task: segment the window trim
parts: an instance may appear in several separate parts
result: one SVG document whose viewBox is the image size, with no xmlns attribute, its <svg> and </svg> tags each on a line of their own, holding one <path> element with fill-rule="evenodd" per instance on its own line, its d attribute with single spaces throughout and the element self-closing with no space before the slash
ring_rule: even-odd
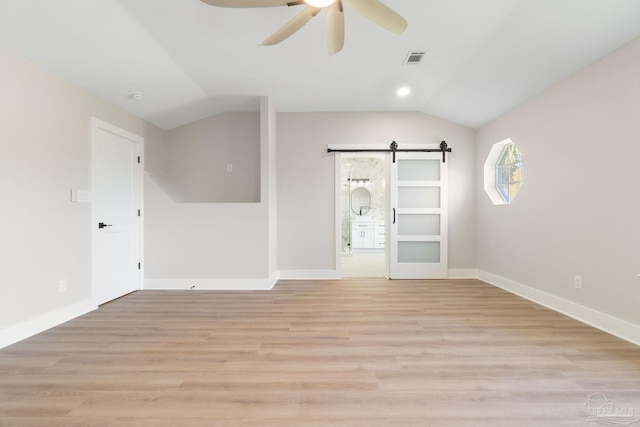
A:
<svg viewBox="0 0 640 427">
<path fill-rule="evenodd" d="M 494 205 L 507 205 L 513 203 L 513 198 L 506 200 L 505 198 L 497 188 L 497 169 L 499 168 L 512 166 L 512 164 L 508 165 L 498 165 L 504 153 L 507 146 L 516 144 L 509 138 L 494 144 L 491 149 L 484 164 L 484 191 Z M 522 178 L 518 181 L 520 184 L 523 182 Z"/>
</svg>

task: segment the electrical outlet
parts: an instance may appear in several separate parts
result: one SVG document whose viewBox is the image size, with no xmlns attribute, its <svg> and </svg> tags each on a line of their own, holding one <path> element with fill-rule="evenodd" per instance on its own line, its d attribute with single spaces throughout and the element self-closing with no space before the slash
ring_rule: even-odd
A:
<svg viewBox="0 0 640 427">
<path fill-rule="evenodd" d="M 233 165 L 231 164 L 227 164 L 227 172 L 232 172 L 233 170 Z"/>
<path fill-rule="evenodd" d="M 577 276 L 574 276 L 574 285 L 575 289 L 582 289 L 582 278 L 583 277 L 575 275 Z"/>
<path fill-rule="evenodd" d="M 59 288 L 58 286 L 59 293 L 63 293 L 66 292 L 67 288 L 67 280 L 65 279 L 63 279 L 59 281 Z"/>
</svg>

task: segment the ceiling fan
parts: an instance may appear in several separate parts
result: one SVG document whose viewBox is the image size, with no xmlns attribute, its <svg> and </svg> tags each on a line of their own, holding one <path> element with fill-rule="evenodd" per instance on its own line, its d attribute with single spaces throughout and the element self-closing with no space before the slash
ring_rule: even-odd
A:
<svg viewBox="0 0 640 427">
<path fill-rule="evenodd" d="M 275 45 L 288 38 L 324 9 L 327 9 L 327 40 L 329 55 L 335 54 L 343 48 L 345 31 L 343 7 L 343 2 L 364 16 L 386 29 L 397 34 L 402 34 L 408 26 L 407 21 L 400 15 L 377 0 L 299 0 L 295 1 L 281 0 L 200 0 L 210 5 L 219 7 L 236 8 L 257 8 L 266 7 L 308 5 L 305 9 L 261 43 L 260 45 Z"/>
</svg>

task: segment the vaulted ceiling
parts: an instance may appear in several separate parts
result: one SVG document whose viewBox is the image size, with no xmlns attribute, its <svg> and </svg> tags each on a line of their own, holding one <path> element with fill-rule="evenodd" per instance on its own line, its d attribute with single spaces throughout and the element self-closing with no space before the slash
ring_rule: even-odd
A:
<svg viewBox="0 0 640 427">
<path fill-rule="evenodd" d="M 275 46 L 257 46 L 306 6 L 252 9 L 219 8 L 194 0 L 0 0 L 0 43 L 167 130 L 222 111 L 256 111 L 258 96 L 269 96 L 280 112 L 420 111 L 472 127 L 478 127 L 546 89 L 640 35 L 640 0 L 382 0 L 385 4 L 406 18 L 409 28 L 400 36 L 385 30 L 345 5 L 346 37 L 344 50 L 332 56 L 327 55 L 325 10 L 287 40 Z M 403 65 L 406 55 L 414 49 L 428 52 L 419 65 Z M 400 86 L 409 86 L 412 92 L 404 98 L 396 95 Z M 134 91 L 143 93 L 139 101 L 129 98 Z"/>
</svg>

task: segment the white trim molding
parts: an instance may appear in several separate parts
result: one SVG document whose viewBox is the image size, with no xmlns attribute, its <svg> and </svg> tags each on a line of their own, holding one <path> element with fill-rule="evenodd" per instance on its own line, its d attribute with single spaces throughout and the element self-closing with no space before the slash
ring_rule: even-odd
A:
<svg viewBox="0 0 640 427">
<path fill-rule="evenodd" d="M 640 346 L 640 326 L 562 298 L 539 290 L 497 275 L 480 270 L 478 273 L 478 279 L 536 303 L 577 320 L 581 322 L 639 346 Z"/>
<path fill-rule="evenodd" d="M 23 340 L 90 312 L 98 308 L 90 299 L 87 299 L 63 308 L 46 313 L 35 318 L 4 329 L 0 331 L 0 349 Z"/>
<path fill-rule="evenodd" d="M 485 271 L 472 269 L 450 269 L 448 279 L 464 279 L 475 278 L 541 305 L 636 345 L 640 346 L 640 326 L 531 287 Z M 0 349 L 23 340 L 97 309 L 98 307 L 90 298 L 66 307 L 47 313 L 25 322 L 0 330 Z M 145 279 L 143 289 L 162 290 L 271 290 L 276 283 L 277 279 Z M 340 280 L 339 272 L 335 270 L 290 270 L 278 272 L 280 280 Z"/>
<path fill-rule="evenodd" d="M 514 142 L 508 138 L 493 145 L 484 164 L 483 186 L 486 194 L 494 205 L 503 205 L 507 204 L 496 188 L 496 166 L 506 146 Z"/>
<path fill-rule="evenodd" d="M 278 272 L 278 276 L 279 280 L 340 280 L 341 278 L 340 274 L 338 270 L 285 270 Z"/>
<path fill-rule="evenodd" d="M 478 279 L 478 270 L 474 269 L 448 269 L 448 279 Z"/>
<path fill-rule="evenodd" d="M 183 279 L 145 279 L 143 289 L 146 290 L 271 290 L 278 279 L 237 279 L 185 278 Z"/>
</svg>

